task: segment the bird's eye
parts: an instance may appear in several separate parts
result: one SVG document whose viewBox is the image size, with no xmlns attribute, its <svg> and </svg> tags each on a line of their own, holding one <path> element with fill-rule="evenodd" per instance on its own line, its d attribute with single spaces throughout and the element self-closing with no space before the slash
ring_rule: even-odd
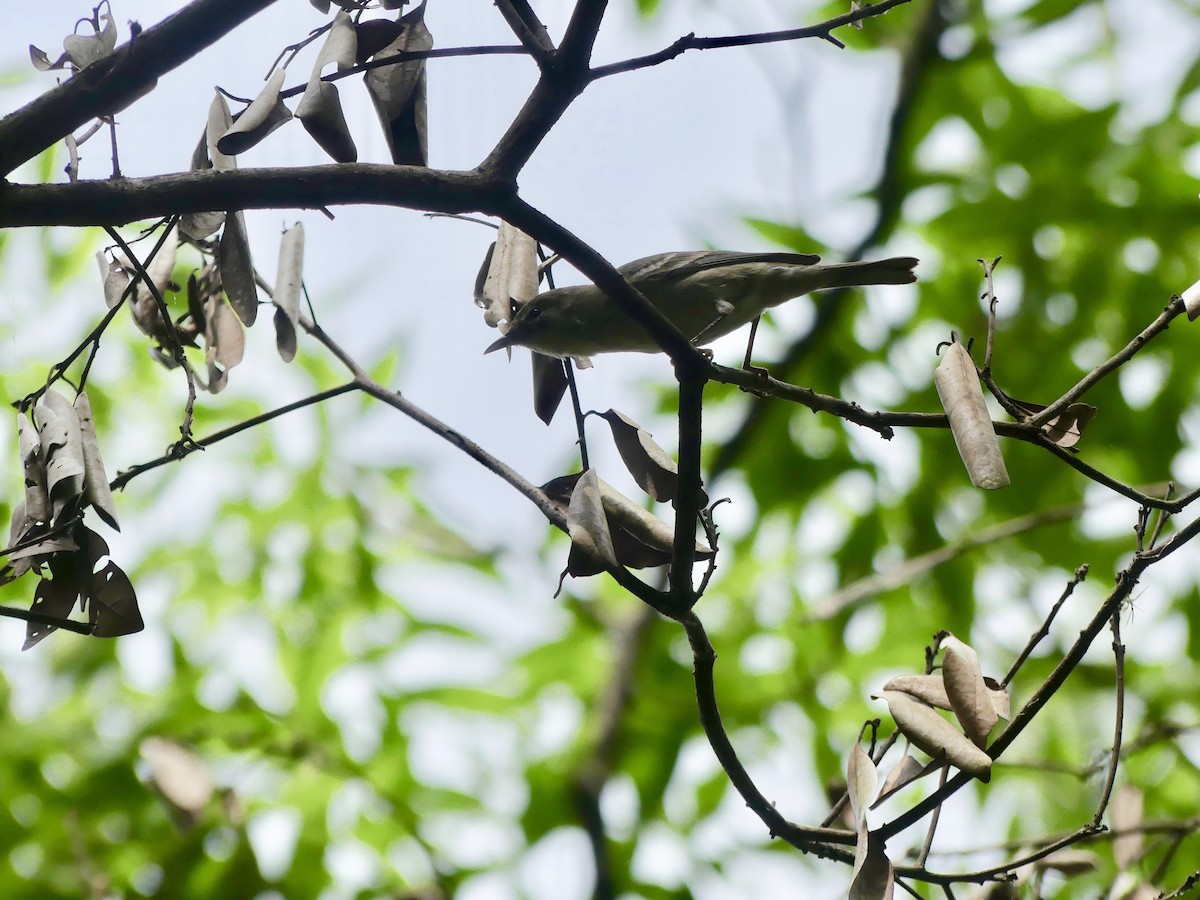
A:
<svg viewBox="0 0 1200 900">
<path fill-rule="evenodd" d="M 542 316 L 542 309 L 536 305 L 530 308 L 526 316 L 526 321 L 535 321 Z"/>
</svg>

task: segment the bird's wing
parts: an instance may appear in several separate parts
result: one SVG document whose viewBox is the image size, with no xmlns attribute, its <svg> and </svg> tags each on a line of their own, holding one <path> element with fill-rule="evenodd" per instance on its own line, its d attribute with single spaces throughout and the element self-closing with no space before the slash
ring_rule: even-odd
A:
<svg viewBox="0 0 1200 900">
<path fill-rule="evenodd" d="M 728 251 L 686 251 L 662 253 L 635 260 L 619 267 L 618 271 L 630 282 L 664 279 L 681 280 L 702 271 L 727 266 L 748 263 L 766 263 L 800 265 L 816 265 L 820 260 L 819 255 L 781 252 L 755 253 Z"/>
</svg>

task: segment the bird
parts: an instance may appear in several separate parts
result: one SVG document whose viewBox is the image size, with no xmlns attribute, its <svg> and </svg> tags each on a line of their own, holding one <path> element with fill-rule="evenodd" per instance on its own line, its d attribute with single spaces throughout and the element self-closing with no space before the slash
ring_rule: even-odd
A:
<svg viewBox="0 0 1200 900">
<path fill-rule="evenodd" d="M 616 270 L 694 344 L 701 346 L 757 320 L 765 310 L 807 293 L 831 288 L 915 283 L 917 258 L 905 257 L 822 265 L 818 255 L 783 252 L 746 252 L 711 250 L 658 253 L 625 264 Z M 613 352 L 662 353 L 662 349 L 646 330 L 594 285 L 577 285 L 546 290 L 515 310 L 505 334 L 486 348 L 485 353 L 520 345 L 551 357 L 584 357 Z"/>
</svg>

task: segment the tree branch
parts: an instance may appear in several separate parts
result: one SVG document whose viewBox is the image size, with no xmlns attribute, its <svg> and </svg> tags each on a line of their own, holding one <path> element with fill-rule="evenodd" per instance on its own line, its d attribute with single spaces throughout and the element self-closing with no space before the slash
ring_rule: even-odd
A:
<svg viewBox="0 0 1200 900">
<path fill-rule="evenodd" d="M 287 169 L 251 168 L 228 171 L 206 170 L 143 178 L 42 185 L 0 184 L 0 227 L 43 225 L 110 225 L 173 214 L 235 209 L 311 209 L 350 204 L 380 205 L 452 213 L 494 210 L 497 199 L 514 191 L 511 185 L 478 173 L 435 170 L 421 167 L 357 163 L 321 165 Z"/>
<path fill-rule="evenodd" d="M 0 174 L 5 175 L 93 118 L 118 111 L 153 87 L 159 77 L 169 72 L 275 1 L 273 0 L 196 0 L 157 25 L 138 34 L 107 57 L 87 67 L 63 83 L 0 121 Z"/>
</svg>

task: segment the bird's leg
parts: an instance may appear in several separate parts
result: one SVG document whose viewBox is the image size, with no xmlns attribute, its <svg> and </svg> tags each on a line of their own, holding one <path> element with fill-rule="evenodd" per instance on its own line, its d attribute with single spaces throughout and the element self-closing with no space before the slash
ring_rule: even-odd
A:
<svg viewBox="0 0 1200 900">
<path fill-rule="evenodd" d="M 757 330 L 762 317 L 760 313 L 752 322 L 743 364 L 743 369 L 756 375 L 765 381 L 769 376 L 769 371 L 765 368 L 753 366 L 751 363 L 752 359 L 752 351 Z M 743 390 L 749 390 L 744 387 Z"/>
</svg>

